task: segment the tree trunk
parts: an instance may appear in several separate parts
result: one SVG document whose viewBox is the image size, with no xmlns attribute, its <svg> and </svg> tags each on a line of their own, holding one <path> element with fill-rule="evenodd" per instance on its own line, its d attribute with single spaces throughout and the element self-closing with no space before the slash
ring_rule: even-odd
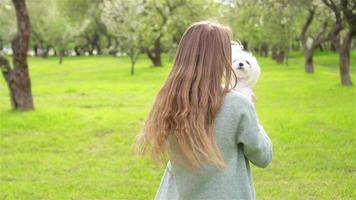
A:
<svg viewBox="0 0 356 200">
<path fill-rule="evenodd" d="M 97 55 L 101 55 L 100 39 L 100 37 L 98 33 L 95 33 L 93 37 L 92 44 L 93 50 L 96 49 L 97 51 Z"/>
<path fill-rule="evenodd" d="M 13 68 L 11 68 L 10 64 L 4 55 L 0 55 L 0 66 L 1 70 L 9 89 L 10 97 L 11 104 L 14 109 L 19 110 L 30 110 L 34 109 L 31 87 L 31 83 L 28 70 L 27 57 L 27 52 L 29 47 L 30 31 L 30 22 L 25 2 L 25 0 L 13 0 L 14 7 L 15 7 L 17 23 L 17 34 L 12 42 L 13 56 Z"/>
<path fill-rule="evenodd" d="M 321 44 L 317 47 L 319 47 L 319 51 L 323 52 L 324 50 L 323 45 Z"/>
<path fill-rule="evenodd" d="M 41 54 L 43 55 L 40 55 L 44 58 L 48 58 L 49 54 L 50 48 L 49 46 L 45 47 L 47 48 L 41 49 Z"/>
<path fill-rule="evenodd" d="M 276 60 L 277 56 L 277 47 L 274 45 L 272 48 L 272 52 L 271 57 L 272 59 Z"/>
<path fill-rule="evenodd" d="M 152 62 L 154 66 L 158 67 L 162 66 L 161 55 L 161 50 L 162 52 L 160 38 L 157 38 L 155 41 L 154 45 L 154 49 L 152 51 L 147 49 L 146 51 L 149 58 Z"/>
<path fill-rule="evenodd" d="M 104 34 L 106 38 L 107 42 L 106 48 L 110 48 L 112 45 L 112 37 L 111 39 L 110 35 L 106 34 Z"/>
<path fill-rule="evenodd" d="M 341 82 L 342 85 L 352 85 L 352 81 L 351 79 L 349 67 L 350 63 L 350 54 L 352 39 L 353 35 L 351 31 L 345 36 L 344 40 L 341 45 L 339 51 L 339 67 Z"/>
<path fill-rule="evenodd" d="M 162 66 L 161 55 L 160 53 L 151 53 L 149 57 L 155 67 L 160 67 Z"/>
<path fill-rule="evenodd" d="M 304 57 L 305 64 L 304 67 L 306 73 L 314 73 L 314 66 L 313 59 L 314 51 L 316 47 L 314 46 L 308 48 L 305 43 L 302 42 Z"/>
<path fill-rule="evenodd" d="M 3 50 L 3 42 L 0 38 L 0 51 Z"/>
<path fill-rule="evenodd" d="M 59 64 L 61 65 L 63 62 L 64 50 L 59 50 Z"/>
<path fill-rule="evenodd" d="M 314 19 L 315 13 L 315 9 L 317 8 L 309 8 L 309 14 L 303 26 L 300 34 L 299 37 L 300 42 L 303 48 L 304 58 L 305 63 L 304 68 L 306 73 L 314 73 L 313 57 L 314 49 L 318 44 L 314 43 L 316 42 L 316 38 L 320 38 L 322 32 L 319 32 L 318 36 L 317 37 L 313 37 L 312 36 L 313 40 L 312 44 L 309 48 L 307 43 L 308 37 L 309 27 L 310 27 Z"/>
<path fill-rule="evenodd" d="M 285 51 L 283 50 L 279 50 L 277 54 L 276 55 L 275 59 L 278 64 L 283 64 L 284 63 L 285 55 Z"/>
<path fill-rule="evenodd" d="M 88 48 L 87 50 L 90 56 L 94 55 L 93 54 L 94 49 L 92 48 Z"/>
<path fill-rule="evenodd" d="M 332 41 L 331 43 L 330 41 L 330 50 L 334 52 L 338 51 L 337 50 L 337 49 Z"/>
<path fill-rule="evenodd" d="M 36 43 L 33 47 L 34 52 L 34 56 L 36 56 L 37 58 L 38 54 L 38 46 Z"/>
<path fill-rule="evenodd" d="M 335 17 L 335 21 L 331 32 L 330 33 L 330 37 L 332 45 L 338 50 L 339 54 L 339 67 L 341 83 L 343 85 L 352 85 L 351 77 L 349 72 L 350 58 L 350 53 L 352 40 L 356 35 L 356 12 L 355 14 L 356 1 L 340 0 L 338 5 L 331 1 L 322 0 L 324 4 L 328 6 L 334 13 Z M 340 34 L 341 30 L 345 28 L 344 24 L 348 23 L 348 33 L 344 37 L 342 41 L 340 41 Z"/>
<path fill-rule="evenodd" d="M 304 52 L 305 66 L 305 72 L 308 73 L 314 73 L 313 55 L 313 52 L 307 51 L 309 52 Z"/>
<path fill-rule="evenodd" d="M 81 55 L 81 51 L 79 47 L 77 46 L 75 46 L 74 49 L 76 56 L 80 56 Z"/>
<path fill-rule="evenodd" d="M 97 55 L 102 55 L 102 51 L 100 45 L 98 45 L 97 48 Z"/>
<path fill-rule="evenodd" d="M 131 68 L 130 75 L 134 75 L 135 63 L 134 61 L 131 61 Z"/>
<path fill-rule="evenodd" d="M 268 57 L 268 45 L 264 43 L 263 43 L 260 48 L 260 55 L 264 57 Z"/>
<path fill-rule="evenodd" d="M 248 51 L 249 49 L 248 42 L 244 40 L 244 41 L 241 42 L 244 49 L 244 50 Z"/>
</svg>

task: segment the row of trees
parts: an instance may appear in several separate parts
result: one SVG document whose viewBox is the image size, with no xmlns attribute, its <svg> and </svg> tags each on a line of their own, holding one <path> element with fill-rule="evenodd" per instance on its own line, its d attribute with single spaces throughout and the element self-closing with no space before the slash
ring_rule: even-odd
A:
<svg viewBox="0 0 356 200">
<path fill-rule="evenodd" d="M 341 81 L 343 85 L 352 85 L 349 69 L 350 63 L 350 53 L 356 32 L 356 0 L 219 0 L 122 0 L 53 0 L 49 1 L 39 0 L 22 0 L 23 4 L 27 3 L 28 14 L 31 21 L 31 29 L 27 26 L 29 45 L 35 56 L 47 57 L 51 51 L 59 57 L 59 62 L 63 63 L 63 57 L 70 54 L 78 55 L 111 54 L 126 54 L 131 60 L 131 74 L 134 74 L 135 64 L 140 55 L 146 55 L 152 62 L 152 66 L 162 66 L 161 54 L 165 52 L 172 54 L 184 30 L 194 21 L 210 19 L 224 23 L 229 25 L 234 33 L 234 38 L 240 40 L 247 49 L 263 56 L 270 56 L 278 63 L 288 63 L 288 54 L 291 50 L 296 51 L 300 50 L 304 52 L 305 62 L 305 70 L 308 74 L 314 72 L 313 54 L 318 49 L 326 49 L 338 52 L 340 60 L 339 64 Z M 11 47 L 15 57 L 18 50 L 15 42 L 20 31 L 18 22 L 14 16 L 18 16 L 15 0 L 0 0 L 0 52 Z M 1 60 L 0 64 L 3 74 L 9 73 L 9 63 L 5 55 L 0 55 Z M 9 85 L 8 78 L 4 75 Z"/>
<path fill-rule="evenodd" d="M 116 1 L 104 0 L 102 4 L 102 12 L 101 19 L 108 29 L 111 34 L 115 36 L 117 46 L 114 49 L 127 54 L 131 59 L 131 74 L 134 74 L 134 65 L 140 53 L 145 53 L 152 62 L 153 66 L 162 66 L 161 53 L 173 50 L 179 41 L 181 35 L 188 25 L 192 22 L 208 16 L 209 10 L 214 5 L 208 6 L 203 6 L 197 2 L 192 1 L 180 0 L 150 1 L 143 0 L 127 1 Z"/>
<path fill-rule="evenodd" d="M 356 36 L 356 0 L 255 0 L 252 1 L 238 1 L 235 6 L 231 7 L 229 24 L 233 25 L 234 33 L 247 43 L 250 48 L 258 52 L 263 56 L 267 56 L 271 50 L 271 57 L 279 63 L 287 62 L 288 54 L 289 50 L 303 50 L 305 61 L 305 72 L 310 73 L 314 72 L 313 56 L 316 49 L 327 49 L 338 52 L 339 56 L 339 64 L 341 83 L 343 85 L 352 85 L 350 73 L 350 53 L 352 46 L 352 41 Z M 234 23 L 236 19 L 238 23 Z"/>
<path fill-rule="evenodd" d="M 216 2 L 176 0 L 135 0 L 133 1 L 121 0 L 114 1 L 110 0 L 53 0 L 44 2 L 39 0 L 27 0 L 28 9 L 31 19 L 32 28 L 31 47 L 36 57 L 37 56 L 47 57 L 52 49 L 60 58 L 60 64 L 62 61 L 62 57 L 73 52 L 78 56 L 85 54 L 91 55 L 95 54 L 115 54 L 119 52 L 134 55 L 133 51 L 146 54 L 152 62 L 152 66 L 162 66 L 162 61 L 161 56 L 162 52 L 167 52 L 172 51 L 186 27 L 192 22 L 205 18 L 209 18 L 210 11 Z M 14 13 L 9 0 L 2 0 L 0 24 L 3 32 L 0 32 L 0 49 L 9 46 L 14 31 L 15 25 L 13 18 Z"/>
</svg>

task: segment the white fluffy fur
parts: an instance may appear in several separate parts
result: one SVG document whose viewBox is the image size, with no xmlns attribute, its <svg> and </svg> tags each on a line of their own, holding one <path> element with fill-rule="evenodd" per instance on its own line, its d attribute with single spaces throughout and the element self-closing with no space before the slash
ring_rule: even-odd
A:
<svg viewBox="0 0 356 200">
<path fill-rule="evenodd" d="M 255 57 L 250 53 L 243 50 L 243 46 L 239 43 L 233 41 L 232 44 L 232 66 L 237 76 L 238 80 L 237 86 L 233 89 L 236 91 L 244 95 L 245 96 L 252 102 L 252 95 L 254 94 L 252 89 L 253 87 L 256 83 L 260 75 L 261 71 L 257 61 Z"/>
</svg>

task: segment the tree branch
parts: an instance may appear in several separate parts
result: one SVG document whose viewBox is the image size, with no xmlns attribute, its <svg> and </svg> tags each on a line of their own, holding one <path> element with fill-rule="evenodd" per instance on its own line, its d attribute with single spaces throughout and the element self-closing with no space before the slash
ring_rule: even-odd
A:
<svg viewBox="0 0 356 200">
<path fill-rule="evenodd" d="M 341 23 L 342 22 L 341 15 L 340 7 L 339 9 L 338 7 L 333 0 L 322 0 L 324 3 L 326 5 L 334 12 L 335 18 L 337 22 Z"/>
<path fill-rule="evenodd" d="M 0 69 L 6 81 L 9 81 L 11 72 L 12 72 L 12 69 L 10 64 L 8 60 L 5 56 L 5 55 L 0 52 Z"/>
<path fill-rule="evenodd" d="M 180 0 L 177 4 L 173 5 L 171 5 L 170 0 L 166 0 L 166 2 L 168 6 L 170 13 L 172 12 L 179 7 L 184 5 L 186 3 L 185 0 Z"/>
<path fill-rule="evenodd" d="M 325 20 L 323 24 L 323 25 L 320 30 L 315 37 L 312 43 L 312 48 L 316 48 L 318 46 L 322 43 L 328 40 L 330 38 L 327 35 L 323 37 L 323 36 L 325 33 L 327 29 L 327 21 Z"/>
<path fill-rule="evenodd" d="M 306 43 L 306 38 L 307 38 L 306 36 L 308 29 L 310 26 L 313 20 L 315 13 L 315 8 L 312 8 L 308 10 L 309 12 L 307 19 L 304 25 L 303 25 L 301 33 L 299 39 L 300 39 L 302 43 Z"/>
<path fill-rule="evenodd" d="M 155 8 L 162 18 L 162 23 L 160 24 L 164 25 L 165 25 L 165 24 L 167 21 L 167 17 L 164 13 L 162 9 L 157 6 L 155 6 Z"/>
<path fill-rule="evenodd" d="M 339 36 L 338 36 L 340 32 L 344 27 L 343 28 L 343 23 L 341 15 L 341 8 L 338 7 L 333 0 L 322 0 L 324 4 L 330 8 L 333 12 L 335 16 L 335 22 L 329 34 L 332 44 L 338 49 L 340 48 L 340 41 Z"/>
<path fill-rule="evenodd" d="M 354 12 L 354 8 L 349 8 L 348 5 L 348 1 L 346 0 L 341 0 L 341 9 L 349 25 L 352 32 L 356 32 L 356 13 Z M 353 7 L 356 7 L 356 3 L 355 1 Z"/>
</svg>

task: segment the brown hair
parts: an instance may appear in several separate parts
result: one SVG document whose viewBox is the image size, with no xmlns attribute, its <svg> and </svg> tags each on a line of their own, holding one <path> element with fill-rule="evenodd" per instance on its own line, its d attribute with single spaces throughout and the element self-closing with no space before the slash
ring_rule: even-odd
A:
<svg viewBox="0 0 356 200">
<path fill-rule="evenodd" d="M 226 165 L 216 142 L 214 131 L 214 120 L 221 106 L 226 93 L 236 86 L 236 76 L 231 66 L 231 42 L 232 34 L 228 27 L 212 22 L 203 21 L 192 24 L 184 33 L 178 46 L 173 66 L 171 71 L 165 83 L 159 92 L 144 124 L 142 132 L 138 138 L 137 143 L 138 153 L 144 153 L 149 148 L 153 160 L 158 161 L 163 161 L 167 153 L 173 162 L 180 164 L 189 169 L 199 169 L 205 162 L 222 168 Z M 233 77 L 234 81 L 233 87 L 230 83 Z"/>
</svg>

